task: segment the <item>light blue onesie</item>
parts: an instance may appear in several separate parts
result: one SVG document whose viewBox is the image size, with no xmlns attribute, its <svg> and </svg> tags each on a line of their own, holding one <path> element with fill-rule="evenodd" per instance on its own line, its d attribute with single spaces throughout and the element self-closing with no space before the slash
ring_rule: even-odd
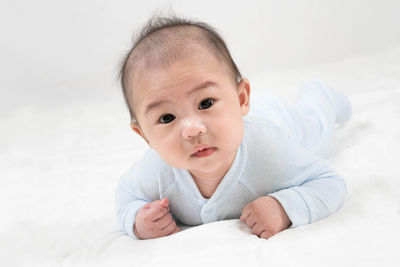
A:
<svg viewBox="0 0 400 267">
<path fill-rule="evenodd" d="M 118 221 L 123 232 L 134 238 L 133 227 L 137 211 L 146 203 L 168 197 L 170 205 L 170 209 L 175 219 L 186 225 L 197 225 L 226 219 L 239 218 L 244 207 L 259 197 L 270 195 L 277 199 L 284 208 L 292 223 L 291 228 L 314 222 L 332 214 L 342 205 L 346 192 L 346 185 L 344 181 L 325 158 L 329 157 L 333 145 L 335 125 L 346 121 L 351 116 L 351 106 L 347 97 L 325 86 L 317 80 L 306 81 L 301 87 L 299 95 L 294 104 L 288 105 L 278 98 L 265 94 L 250 101 L 251 112 L 243 118 L 245 130 L 244 138 L 237 152 L 234 162 L 212 196 L 208 200 L 203 197 L 188 171 L 168 166 L 152 148 L 121 177 L 116 192 L 116 209 Z"/>
</svg>

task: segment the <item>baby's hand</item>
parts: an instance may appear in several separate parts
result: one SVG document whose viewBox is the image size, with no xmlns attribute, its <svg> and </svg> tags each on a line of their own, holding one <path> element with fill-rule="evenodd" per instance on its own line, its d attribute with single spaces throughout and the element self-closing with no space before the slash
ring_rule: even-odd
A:
<svg viewBox="0 0 400 267">
<path fill-rule="evenodd" d="M 173 219 L 171 214 L 169 211 L 169 201 L 166 197 L 165 199 L 155 201 L 148 203 L 139 210 L 136 217 L 134 227 L 134 232 L 136 236 L 140 239 L 145 239 L 156 238 L 165 236 L 173 234 L 180 231 L 179 227 L 178 227 Z"/>
<path fill-rule="evenodd" d="M 258 237 L 267 239 L 279 232 L 287 228 L 292 224 L 289 218 L 281 205 L 274 197 L 265 196 L 257 199 L 252 202 L 244 207 L 240 219 L 247 224 L 247 226 L 251 229 L 253 234 L 257 235 Z"/>
</svg>

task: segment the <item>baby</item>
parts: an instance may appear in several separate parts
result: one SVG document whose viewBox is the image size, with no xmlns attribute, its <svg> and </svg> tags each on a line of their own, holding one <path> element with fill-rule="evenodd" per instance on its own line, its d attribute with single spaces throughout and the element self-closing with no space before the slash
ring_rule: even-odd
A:
<svg viewBox="0 0 400 267">
<path fill-rule="evenodd" d="M 325 158 L 331 153 L 336 125 L 347 121 L 351 114 L 351 106 L 348 98 L 316 81 L 305 81 L 296 100 L 291 106 L 274 96 L 264 95 L 254 99 L 250 113 L 250 84 L 248 79 L 242 77 L 223 40 L 215 30 L 207 24 L 174 17 L 158 18 L 149 21 L 125 58 L 120 73 L 121 83 L 125 99 L 132 119 L 131 128 L 145 140 L 150 147 L 147 153 L 121 177 L 116 192 L 116 205 L 117 215 L 122 231 L 133 238 L 144 239 L 163 237 L 180 231 L 179 225 L 197 225 L 227 219 L 240 218 L 259 238 L 268 238 L 285 229 L 315 222 L 335 212 L 342 205 L 346 192 L 345 182 Z"/>
</svg>

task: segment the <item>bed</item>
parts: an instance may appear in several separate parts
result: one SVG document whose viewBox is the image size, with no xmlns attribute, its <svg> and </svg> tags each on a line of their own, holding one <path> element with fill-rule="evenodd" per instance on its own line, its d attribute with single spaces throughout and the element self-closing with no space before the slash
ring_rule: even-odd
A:
<svg viewBox="0 0 400 267">
<path fill-rule="evenodd" d="M 153 240 L 133 240 L 119 231 L 114 210 L 114 192 L 119 176 L 146 151 L 146 144 L 129 129 L 129 120 L 121 95 L 116 86 L 109 90 L 83 95 L 61 95 L 46 97 L 28 105 L 10 107 L 1 117 L 0 186 L 0 205 L 2 212 L 0 239 L 0 257 L 2 266 L 235 266 L 400 266 L 399 248 L 400 230 L 400 46 L 394 46 L 377 52 L 318 65 L 273 71 L 267 70 L 247 75 L 255 92 L 266 90 L 291 101 L 296 93 L 297 88 L 304 79 L 316 78 L 349 95 L 353 105 L 353 118 L 338 130 L 337 144 L 332 159 L 337 169 L 347 181 L 348 193 L 342 208 L 335 214 L 313 224 L 286 230 L 266 240 L 251 234 L 247 226 L 237 219 L 216 222 L 194 227 L 187 227 L 177 234 Z M 15 99 L 26 97 L 22 92 Z M 58 103 L 60 96 L 64 101 Z"/>
</svg>

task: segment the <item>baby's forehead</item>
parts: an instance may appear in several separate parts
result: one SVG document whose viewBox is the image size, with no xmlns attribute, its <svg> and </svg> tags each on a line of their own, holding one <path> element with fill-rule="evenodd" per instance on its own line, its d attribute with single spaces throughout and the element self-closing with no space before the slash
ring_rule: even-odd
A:
<svg viewBox="0 0 400 267">
<path fill-rule="evenodd" d="M 140 72 L 136 71 L 131 80 L 132 90 L 142 95 L 147 95 L 146 91 L 150 89 L 165 89 L 174 88 L 178 90 L 184 85 L 183 87 L 191 87 L 205 82 L 206 81 L 216 81 L 222 77 L 232 78 L 231 77 L 229 69 L 224 63 L 220 61 L 212 54 L 200 49 L 199 52 L 177 60 L 169 66 L 165 66 L 161 65 L 150 68 L 144 66 Z"/>
<path fill-rule="evenodd" d="M 174 35 L 170 35 L 165 33 L 161 33 L 155 38 L 148 40 L 135 51 L 132 59 L 132 63 L 128 65 L 127 72 L 129 77 L 128 82 L 133 90 L 143 90 L 141 86 L 137 83 L 140 81 L 147 80 L 151 82 L 154 75 L 159 75 L 160 70 L 164 73 L 171 68 L 171 66 L 177 63 L 181 65 L 185 63 L 187 68 L 196 68 L 196 59 L 199 59 L 207 61 L 214 61 L 216 60 L 222 63 L 215 66 L 219 68 L 225 68 L 229 73 L 231 72 L 230 68 L 225 61 L 221 61 L 219 56 L 216 51 L 203 41 L 199 41 L 199 37 L 192 36 L 193 33 L 182 32 Z M 171 41 L 171 37 L 175 37 L 175 39 Z M 189 58 L 194 60 L 186 60 Z"/>
<path fill-rule="evenodd" d="M 218 52 L 210 43 L 203 30 L 193 26 L 180 26 L 178 27 L 172 27 L 159 30 L 144 38 L 134 49 L 128 61 L 131 66 L 133 71 L 147 70 L 149 69 L 167 67 L 181 59 L 194 54 L 198 54 L 211 53 L 215 56 L 219 57 Z"/>
</svg>

